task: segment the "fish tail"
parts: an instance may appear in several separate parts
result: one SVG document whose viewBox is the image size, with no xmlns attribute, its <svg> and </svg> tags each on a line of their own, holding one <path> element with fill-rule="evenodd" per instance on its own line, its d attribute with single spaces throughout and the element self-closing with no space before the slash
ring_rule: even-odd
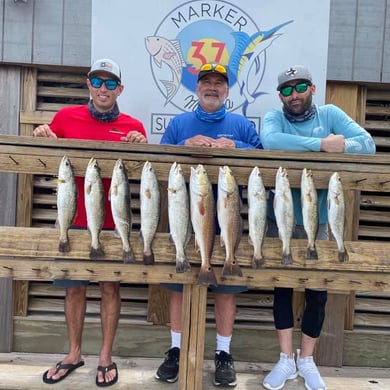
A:
<svg viewBox="0 0 390 390">
<path fill-rule="evenodd" d="M 154 254 L 152 251 L 148 254 L 144 252 L 143 257 L 143 261 L 144 265 L 153 265 L 155 263 Z"/>
<path fill-rule="evenodd" d="M 282 257 L 281 262 L 282 265 L 286 265 L 293 264 L 293 259 L 291 253 L 283 253 Z"/>
<path fill-rule="evenodd" d="M 252 267 L 253 269 L 257 269 L 264 265 L 265 264 L 265 260 L 263 256 L 259 257 L 255 256 L 253 256 L 252 261 Z"/>
<path fill-rule="evenodd" d="M 349 256 L 347 251 L 344 247 L 344 251 L 340 252 L 338 252 L 338 256 L 339 262 L 348 262 L 349 260 Z"/>
<path fill-rule="evenodd" d="M 243 276 L 241 269 L 239 265 L 235 259 L 234 261 L 227 263 L 224 264 L 222 271 L 222 276 Z"/>
<path fill-rule="evenodd" d="M 197 284 L 200 285 L 211 285 L 216 286 L 218 285 L 216 277 L 213 269 L 211 265 L 207 266 L 202 266 L 199 274 Z"/>
<path fill-rule="evenodd" d="M 318 259 L 318 255 L 317 250 L 315 246 L 311 247 L 307 247 L 306 258 L 310 260 L 316 260 Z"/>
<path fill-rule="evenodd" d="M 89 255 L 90 259 L 100 259 L 104 257 L 105 255 L 104 251 L 101 245 L 99 244 L 97 248 L 95 248 L 91 246 L 90 250 L 90 254 Z"/>
<path fill-rule="evenodd" d="M 67 237 L 66 239 L 62 239 L 59 241 L 58 250 L 60 252 L 70 252 L 70 245 L 69 240 Z"/>
<path fill-rule="evenodd" d="M 129 250 L 124 250 L 123 253 L 123 263 L 126 264 L 132 263 L 136 263 L 135 258 L 134 252 L 133 251 L 131 247 Z"/>
<path fill-rule="evenodd" d="M 190 263 L 187 257 L 182 257 L 184 258 L 176 258 L 176 272 L 178 273 L 182 273 L 190 271 L 191 269 Z"/>
</svg>

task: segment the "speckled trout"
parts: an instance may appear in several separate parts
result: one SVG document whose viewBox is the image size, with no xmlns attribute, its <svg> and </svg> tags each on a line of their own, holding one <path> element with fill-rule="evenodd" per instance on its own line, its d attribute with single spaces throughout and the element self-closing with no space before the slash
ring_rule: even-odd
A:
<svg viewBox="0 0 390 390">
<path fill-rule="evenodd" d="M 70 252 L 70 245 L 68 233 L 69 228 L 72 226 L 77 210 L 77 198 L 78 192 L 71 163 L 68 157 L 64 156 L 60 163 L 58 171 L 58 176 L 56 180 L 57 184 L 57 219 L 56 224 L 59 229 L 59 241 L 58 250 L 61 252 Z"/>
<path fill-rule="evenodd" d="M 127 169 L 122 159 L 118 159 L 115 164 L 112 174 L 109 196 L 112 214 L 115 225 L 115 230 L 117 234 L 121 238 L 123 250 L 123 263 L 135 263 L 135 258 L 133 250 L 131 246 L 130 235 L 132 226 L 131 215 L 131 197 Z"/>
<path fill-rule="evenodd" d="M 253 247 L 253 253 L 252 266 L 255 270 L 265 263 L 262 249 L 267 227 L 267 196 L 260 170 L 256 165 L 252 170 L 248 180 L 247 194 L 248 204 L 248 222 L 249 228 L 248 241 Z"/>
<path fill-rule="evenodd" d="M 216 277 L 210 261 L 212 254 L 215 236 L 215 206 L 213 193 L 211 184 L 204 166 L 200 164 L 195 168 L 191 167 L 190 182 L 190 200 L 191 220 L 195 236 L 195 247 L 200 251 L 201 261 L 201 267 L 197 283 L 201 285 L 217 285 Z"/>
<path fill-rule="evenodd" d="M 301 201 L 303 224 L 307 237 L 308 242 L 306 255 L 307 259 L 318 259 L 317 248 L 316 250 L 315 242 L 318 231 L 318 199 L 313 177 L 312 170 L 304 168 L 301 177 Z"/>
<path fill-rule="evenodd" d="M 158 181 L 152 164 L 148 161 L 146 161 L 141 174 L 140 193 L 141 230 L 141 234 L 140 236 L 143 241 L 144 248 L 143 249 L 143 261 L 145 265 L 150 265 L 154 264 L 154 254 L 152 248 L 152 243 L 158 226 L 160 214 L 160 195 Z"/>
<path fill-rule="evenodd" d="M 91 235 L 90 254 L 90 259 L 98 259 L 105 256 L 99 237 L 104 221 L 105 215 L 104 190 L 100 173 L 100 168 L 97 160 L 92 157 L 89 162 L 86 170 L 84 186 L 85 205 L 86 211 L 88 229 Z"/>
<path fill-rule="evenodd" d="M 242 236 L 241 200 L 239 194 L 238 186 L 234 176 L 231 170 L 228 166 L 219 167 L 218 186 L 217 211 L 218 220 L 220 227 L 220 234 L 221 246 L 225 246 L 225 260 L 222 272 L 222 276 L 242 276 L 242 272 L 238 263 L 237 262 L 235 254 Z"/>
<path fill-rule="evenodd" d="M 170 169 L 168 181 L 168 216 L 169 222 L 170 240 L 174 243 L 176 250 L 176 272 L 180 273 L 190 271 L 190 263 L 185 253 L 185 249 L 191 236 L 191 229 L 189 203 L 189 197 L 181 165 L 174 162 Z"/>
<path fill-rule="evenodd" d="M 344 244 L 345 216 L 345 206 L 344 195 L 340 175 L 336 172 L 334 172 L 331 177 L 329 181 L 328 190 L 327 205 L 328 211 L 328 220 L 329 224 L 332 234 L 335 239 L 337 243 L 338 251 L 338 258 L 340 262 L 345 262 L 349 260 L 349 257 Z"/>
<path fill-rule="evenodd" d="M 282 242 L 282 256 L 281 263 L 284 265 L 292 264 L 293 260 L 290 248 L 290 244 L 294 227 L 294 218 L 293 201 L 287 171 L 285 168 L 279 167 L 276 175 L 275 186 L 274 208 L 275 216 L 279 234 L 279 237 Z"/>
</svg>

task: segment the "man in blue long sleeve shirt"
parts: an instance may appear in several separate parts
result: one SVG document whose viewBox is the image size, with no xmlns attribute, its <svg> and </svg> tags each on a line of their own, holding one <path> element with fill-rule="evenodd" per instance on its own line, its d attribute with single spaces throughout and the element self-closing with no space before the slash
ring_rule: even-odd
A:
<svg viewBox="0 0 390 390">
<path fill-rule="evenodd" d="M 250 149 L 261 148 L 261 142 L 258 134 L 252 123 L 246 118 L 238 114 L 227 112 L 225 102 L 229 92 L 227 68 L 219 64 L 204 64 L 199 70 L 197 87 L 198 105 L 195 111 L 181 114 L 171 120 L 161 140 L 161 144 L 196 146 L 216 148 L 243 148 Z M 230 353 L 230 344 L 236 312 L 235 294 L 247 290 L 246 286 L 210 286 L 210 290 L 214 293 L 215 304 L 216 340 L 215 371 L 214 382 L 216 386 L 225 386 L 232 387 L 236 386 L 236 376 L 233 359 Z M 170 300 L 171 346 L 164 361 L 157 370 L 156 379 L 170 383 L 175 382 L 178 378 L 181 337 L 182 285 L 170 284 L 165 286 L 171 290 Z"/>
<path fill-rule="evenodd" d="M 264 149 L 275 149 L 293 151 L 307 151 L 341 153 L 358 153 L 373 154 L 376 150 L 375 144 L 370 134 L 339 108 L 330 104 L 319 106 L 312 103 L 312 96 L 316 93 L 316 88 L 309 70 L 303 66 L 297 65 L 289 68 L 281 73 L 278 77 L 278 85 L 279 97 L 282 103 L 282 110 L 271 110 L 265 115 L 261 132 L 261 139 Z M 270 390 L 282 389 L 288 379 L 294 379 L 299 375 L 304 378 L 306 388 L 312 390 L 325 390 L 326 386 L 313 360 L 314 347 L 320 334 L 325 316 L 325 308 L 327 297 L 326 290 L 305 289 L 305 296 L 306 303 L 302 321 L 302 333 L 300 349 L 297 350 L 298 359 L 294 360 L 293 345 L 293 329 L 294 323 L 292 303 L 292 296 L 293 290 L 288 288 L 275 288 L 274 305 L 274 318 L 281 352 L 279 361 L 268 375 L 264 378 L 263 386 Z M 319 224 L 318 239 L 327 239 L 327 190 L 318 190 Z M 295 238 L 305 238 L 301 206 L 301 196 L 300 189 L 292 189 L 296 225 L 294 233 Z M 269 224 L 268 235 L 277 235 L 277 229 L 272 204 L 269 208 Z M 269 202 L 273 201 L 272 191 Z"/>
</svg>

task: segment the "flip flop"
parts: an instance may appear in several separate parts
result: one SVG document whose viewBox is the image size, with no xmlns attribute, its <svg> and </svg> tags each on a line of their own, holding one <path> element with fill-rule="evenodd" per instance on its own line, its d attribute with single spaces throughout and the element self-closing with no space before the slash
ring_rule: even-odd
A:
<svg viewBox="0 0 390 390">
<path fill-rule="evenodd" d="M 56 379 L 51 378 L 53 377 L 48 378 L 47 375 L 49 370 L 46 371 L 43 375 L 43 382 L 49 384 L 54 384 L 59 382 L 66 378 L 69 374 L 79 367 L 84 366 L 84 362 L 82 359 L 79 363 L 75 364 L 62 364 L 62 362 L 58 362 L 55 367 L 56 369 L 55 374 L 52 375 L 54 375 L 63 369 L 68 370 L 64 375 Z"/>
<path fill-rule="evenodd" d="M 96 385 L 99 387 L 106 387 L 110 386 L 114 384 L 118 381 L 118 372 L 117 368 L 116 363 L 112 363 L 111 365 L 107 366 L 99 366 L 98 365 L 97 370 L 103 373 L 103 376 L 104 382 L 99 382 L 98 379 L 98 375 L 96 375 Z M 108 371 L 113 370 L 111 369 L 115 369 L 116 371 L 116 376 L 110 381 L 106 381 L 106 377 L 105 376 Z"/>
</svg>

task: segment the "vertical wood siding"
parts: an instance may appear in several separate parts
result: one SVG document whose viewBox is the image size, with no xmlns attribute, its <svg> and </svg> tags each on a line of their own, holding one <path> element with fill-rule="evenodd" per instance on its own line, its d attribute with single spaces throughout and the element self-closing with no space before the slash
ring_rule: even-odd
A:
<svg viewBox="0 0 390 390">
<path fill-rule="evenodd" d="M 91 24 L 92 0 L 30 0 L 26 3 L 12 0 L 0 0 L 0 62 L 73 66 L 89 66 L 91 61 Z M 330 0 L 330 24 L 327 80 L 390 83 L 390 0 Z"/>
</svg>

